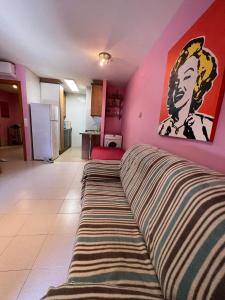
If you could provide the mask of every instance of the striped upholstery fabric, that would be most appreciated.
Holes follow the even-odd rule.
[[[84,201],[82,209],[82,217],[78,232],[74,253],[70,268],[69,282],[105,284],[126,287],[133,293],[135,291],[148,294],[148,299],[162,299],[159,283],[154,270],[150,262],[145,243],[132,214],[120,182],[102,182],[87,180],[84,195]]]
[[[83,199],[84,191],[85,191],[86,181],[91,179],[93,181],[109,182],[120,181],[120,161],[96,160],[92,160],[94,161],[90,161],[85,164],[83,173],[82,182],[81,198]]]
[[[182,300],[219,300],[225,299],[225,179],[223,175],[198,166],[192,163],[174,156],[166,152],[144,145],[135,145],[124,157],[121,164],[121,179],[124,190],[132,211],[143,235],[154,267],[160,282],[165,299]]]
[[[58,287],[50,289],[47,296],[43,297],[42,300],[67,300],[71,299],[76,300],[74,299],[85,300],[100,300],[104,299],[111,300],[154,300],[160,298],[152,297],[151,293],[142,291],[142,290],[119,286],[115,286],[103,284],[71,284],[67,283]]]
[[[99,180],[104,181],[108,179],[115,179],[120,182],[120,161],[112,160],[93,160],[95,161],[90,161],[85,164],[84,169],[83,176],[83,180],[88,179],[86,178],[93,180]]]

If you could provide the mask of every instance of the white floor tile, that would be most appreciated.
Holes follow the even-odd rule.
[[[21,291],[17,300],[38,300],[46,294],[50,286],[56,286],[60,285],[65,282],[66,282],[68,271],[68,269],[63,267],[57,267],[59,268],[43,269],[35,269],[31,271],[28,277],[26,282]]]
[[[58,213],[60,209],[63,202],[63,200],[54,200],[56,201],[50,200],[44,200],[40,201],[36,200],[21,200],[12,208],[11,213],[14,214],[54,214]]]
[[[56,218],[56,214],[52,215],[54,214],[48,215],[50,214],[40,214],[36,215],[32,214],[34,215],[28,215],[26,220],[22,227],[20,229],[18,233],[18,235],[35,235],[48,234],[52,226],[52,225]]]
[[[48,164],[36,161],[26,162],[20,160],[13,149],[12,155],[6,152],[9,161],[1,165],[3,171],[0,175],[0,299],[7,300],[32,300],[39,299],[46,293],[49,286],[62,284],[66,281],[69,265],[72,257],[72,253],[75,237],[80,216],[80,202],[81,180],[84,162],[79,162],[79,152],[71,150],[69,155],[63,161],[52,164]]]
[[[0,257],[0,271],[16,270],[20,270],[31,269],[37,256],[46,237],[46,236],[42,235],[38,235],[36,236],[18,236],[12,239],[12,240],[8,246],[3,252]]]
[[[70,262],[72,258],[72,251],[74,243],[74,238],[70,235],[49,235],[45,241],[45,242],[37,258],[33,267],[33,269],[40,268],[49,268],[62,267],[68,269]]]
[[[65,200],[62,205],[60,211],[61,214],[70,213],[80,213],[81,209],[81,202],[79,198],[79,200],[73,199],[75,200]]]
[[[0,299],[5,300],[16,300],[19,293],[22,287],[28,276],[29,272],[28,270],[23,270],[21,271],[16,271],[0,272]]]
[[[81,186],[77,184],[78,185],[74,185],[72,189],[71,187],[70,191],[69,189],[65,197],[66,200],[75,199],[80,199],[81,197]]]
[[[2,253],[6,248],[9,244],[12,239],[12,237],[0,237],[0,256]]]
[[[80,214],[58,214],[49,232],[51,234],[74,234],[75,236],[79,222],[80,218]]]
[[[27,217],[26,215],[11,215],[8,214],[6,215],[0,219],[0,236],[15,236],[18,232],[22,226],[25,222]]]

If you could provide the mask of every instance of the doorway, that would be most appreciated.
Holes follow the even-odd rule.
[[[78,162],[82,161],[81,156],[81,133],[85,131],[86,111],[86,94],[70,93],[66,93],[65,102],[64,126],[64,145],[68,144],[70,146],[65,147],[65,152],[62,153],[56,161],[59,162]]]
[[[0,82],[0,162],[27,160],[26,159],[25,137],[24,132],[23,114],[22,103],[22,99],[20,82],[12,80],[5,80],[1,79]]]

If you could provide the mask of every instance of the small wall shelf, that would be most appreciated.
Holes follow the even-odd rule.
[[[122,115],[122,96],[118,93],[114,93],[116,94],[109,94],[107,95],[106,108],[106,117],[116,117],[120,119],[121,119]]]

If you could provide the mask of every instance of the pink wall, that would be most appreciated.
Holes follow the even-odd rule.
[[[8,127],[15,124],[21,125],[21,117],[19,107],[19,102],[18,95],[13,93],[11,93],[4,91],[0,91],[0,101],[2,102],[6,102],[8,103],[9,111],[9,118],[1,118],[1,114],[0,117],[0,136],[1,146],[5,146],[8,145]]]
[[[224,132],[225,116],[225,100],[223,100],[215,136],[213,143],[206,143],[159,136],[157,132],[159,123],[159,116],[163,90],[163,85],[168,51],[206,10],[213,2],[213,0],[185,0],[161,36],[150,51],[144,61],[128,83],[125,100],[124,112],[122,120],[122,131],[124,144],[122,145],[126,148],[135,143],[145,143],[155,145],[159,147],[181,156],[225,173],[225,136]]]
[[[10,79],[19,81],[21,85],[22,101],[23,114],[25,129],[24,127],[25,135],[25,140],[26,148],[27,160],[31,160],[32,158],[32,151],[31,136],[31,132],[30,121],[28,104],[27,99],[26,79],[26,69],[23,65],[17,64],[16,65],[16,78],[12,79],[13,78],[4,77],[0,77],[1,79],[5,79],[10,80]]]

